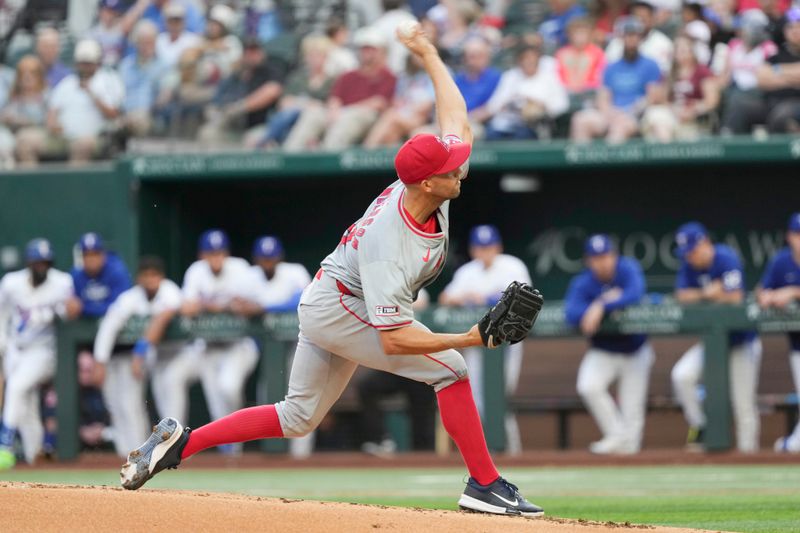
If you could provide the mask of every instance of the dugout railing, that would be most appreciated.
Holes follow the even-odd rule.
[[[708,451],[730,450],[732,420],[729,399],[728,361],[729,336],[732,332],[755,329],[763,333],[780,333],[800,330],[800,307],[783,310],[762,310],[753,301],[740,305],[723,305],[703,304],[683,306],[667,300],[657,304],[642,304],[614,312],[604,320],[601,330],[608,333],[663,335],[697,335],[705,344],[705,409],[708,415],[706,445]],[[286,352],[289,344],[296,342],[298,324],[296,313],[281,313],[250,320],[225,314],[175,319],[167,331],[167,338],[178,339],[204,338],[211,341],[253,336],[260,346],[259,385],[266,389],[265,400],[273,403],[283,399],[288,377]],[[78,433],[79,415],[79,391],[76,360],[77,351],[93,341],[98,323],[92,319],[58,324],[58,368],[55,381],[58,398],[58,454],[61,459],[75,459],[81,450]],[[504,358],[496,351],[488,351],[484,363],[485,429],[489,446],[494,450],[504,450],[506,446],[504,420],[508,405],[504,389]],[[438,332],[463,332],[477,322],[486,310],[478,308],[434,307],[416,315],[419,320]],[[548,302],[539,317],[531,338],[576,338],[579,333],[565,322],[563,303]],[[142,334],[146,321],[132,318],[116,340],[121,344],[132,344]],[[266,451],[282,451],[286,449],[284,441],[264,441],[262,448]]]

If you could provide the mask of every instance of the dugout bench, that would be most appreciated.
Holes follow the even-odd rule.
[[[600,331],[611,333],[662,335],[698,335],[705,344],[705,409],[708,415],[706,447],[709,451],[724,451],[732,447],[731,429],[732,419],[729,398],[728,362],[729,333],[753,328],[763,333],[781,333],[800,330],[800,308],[794,307],[785,311],[773,310],[762,311],[753,301],[737,306],[709,304],[682,306],[667,298],[659,304],[646,303],[614,312],[604,320]],[[178,339],[204,338],[208,340],[224,340],[248,335],[254,337],[261,349],[261,360],[258,371],[260,383],[266,387],[266,402],[273,403],[283,399],[288,378],[286,346],[297,341],[298,321],[295,313],[281,313],[250,320],[225,314],[175,319],[168,329],[167,338]],[[92,320],[81,320],[58,324],[58,369],[55,380],[58,397],[58,454],[61,459],[75,459],[80,449],[78,434],[78,392],[76,356],[79,347],[93,341],[99,322]],[[504,389],[504,357],[496,357],[497,351],[487,350],[484,367],[485,418],[484,425],[488,446],[500,452],[506,448],[504,415],[509,406],[522,411],[548,409],[547,403],[508,402]],[[481,318],[485,310],[480,308],[435,307],[417,314],[418,319],[436,332],[453,333],[466,331]],[[577,331],[565,323],[563,303],[547,302],[537,321],[531,338],[566,338],[579,336]],[[570,414],[583,408],[573,402],[561,401],[548,406],[559,415],[559,446],[566,447],[568,442],[567,421]],[[140,336],[147,322],[137,318],[130,321],[117,338],[119,343],[134,343]],[[771,407],[781,408],[796,405],[797,399],[790,395],[771,395]],[[286,451],[285,440],[265,440],[261,448],[268,452]],[[661,403],[670,408],[670,399],[662,399]]]

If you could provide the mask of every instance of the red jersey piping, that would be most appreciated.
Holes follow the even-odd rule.
[[[398,205],[398,210],[406,226],[414,233],[424,238],[434,239],[443,237],[443,232],[433,233],[427,233],[422,231],[416,227],[416,221],[414,221],[412,217],[407,216],[403,204],[403,199],[406,191],[405,188],[399,196]]]

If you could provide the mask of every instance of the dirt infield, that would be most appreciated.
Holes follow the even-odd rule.
[[[439,533],[487,532],[586,533],[637,531],[677,533],[697,530],[580,521],[551,518],[530,519],[510,517],[497,517],[450,511],[438,511],[369,505],[253,497],[218,493],[156,490],[126,491],[118,488],[0,482],[0,514],[3,518],[3,531],[16,532],[81,531],[91,532],[110,531],[128,532],[164,530],[172,524],[183,530],[203,531],[316,532],[355,532],[383,530],[398,531],[435,531]]]

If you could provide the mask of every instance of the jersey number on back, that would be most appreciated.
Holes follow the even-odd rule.
[[[365,234],[367,226],[371,225],[375,217],[386,204],[386,201],[394,188],[390,187],[382,192],[375,202],[375,207],[362,219],[351,225],[342,237],[340,244],[345,245],[350,244],[354,250],[358,250],[359,242],[359,238]]]

